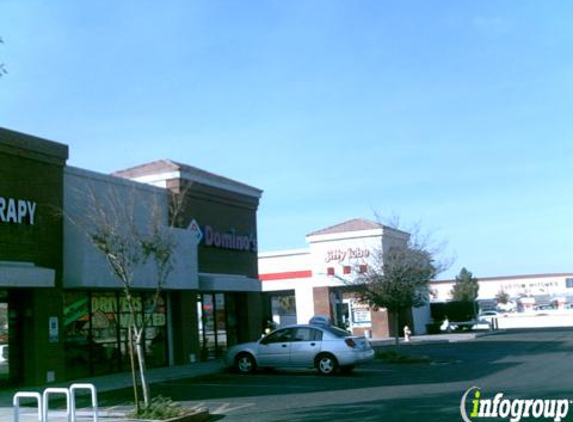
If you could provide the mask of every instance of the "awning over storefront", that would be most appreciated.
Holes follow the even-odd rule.
[[[247,292],[261,292],[262,290],[260,280],[250,278],[240,275],[205,273],[199,273],[199,290],[204,291],[224,291]]]
[[[28,262],[14,262],[0,261],[0,287],[17,287],[21,288],[32,287],[55,287],[55,270],[36,266],[32,263]]]

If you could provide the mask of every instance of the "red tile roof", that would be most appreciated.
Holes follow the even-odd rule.
[[[180,163],[167,159],[163,159],[152,162],[143,164],[130,168],[118,171],[112,174],[115,176],[132,179],[139,177],[175,171],[179,171],[187,174],[192,177],[199,177],[213,181],[239,187],[256,190],[256,191],[263,192],[259,189],[238,181],[203,170],[202,169],[185,164]]]
[[[370,230],[381,229],[384,227],[382,224],[359,218],[355,218],[336,225],[331,226],[311,233],[306,236],[312,236],[332,234],[347,232],[366,230]]]

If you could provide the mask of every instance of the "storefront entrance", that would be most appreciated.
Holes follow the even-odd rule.
[[[10,379],[9,356],[9,309],[5,291],[0,296],[0,385],[6,385]]]
[[[238,321],[236,305],[236,298],[235,294],[225,293],[199,293],[197,300],[198,328],[201,360],[213,359],[222,357],[226,349],[238,342]]]
[[[24,345],[23,336],[22,311],[21,313],[23,299],[21,291],[15,290],[0,290],[0,386],[8,386],[15,385],[21,382],[23,378],[23,349]]]

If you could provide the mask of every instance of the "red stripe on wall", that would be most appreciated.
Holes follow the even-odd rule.
[[[290,279],[303,278],[308,278],[312,277],[312,271],[308,270],[302,271],[296,271],[276,273],[260,274],[259,279],[263,281],[278,280]]]

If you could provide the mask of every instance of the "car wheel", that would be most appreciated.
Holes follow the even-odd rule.
[[[255,360],[252,355],[247,353],[243,353],[238,355],[236,359],[236,368],[240,373],[245,374],[249,374],[254,372],[256,368],[256,364]]]
[[[319,373],[323,375],[332,375],[336,372],[338,365],[336,358],[332,355],[328,354],[323,354],[316,357],[315,365]]]

